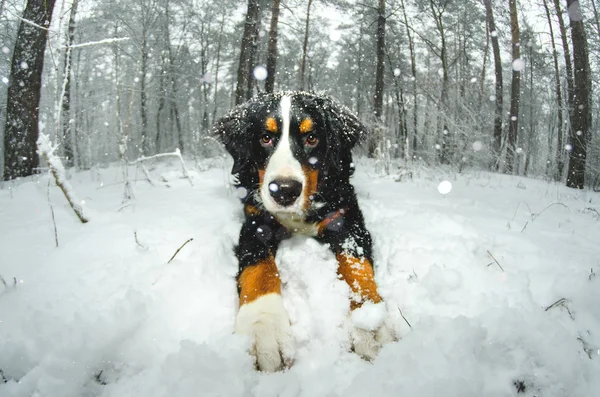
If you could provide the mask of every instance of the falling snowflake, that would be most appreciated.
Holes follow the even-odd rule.
[[[10,53],[10,49],[8,47],[4,46],[2,49],[2,51],[4,54],[8,54]]]
[[[517,121],[517,116],[511,116],[511,121]]]
[[[472,147],[474,151],[478,151],[482,150],[483,146],[482,142],[480,141],[475,141],[472,145]]]
[[[236,194],[238,197],[238,198],[242,199],[246,198],[247,194],[247,189],[241,186],[236,189]]]
[[[398,68],[395,68],[394,71],[394,76],[398,77],[399,75],[400,77],[401,72],[402,71]]]
[[[513,70],[518,72],[522,71],[525,67],[525,62],[522,58],[518,58],[512,61],[512,68]]]
[[[516,149],[516,153],[519,154],[521,154],[523,151],[523,149],[519,147],[519,148]]]
[[[310,157],[308,160],[308,162],[312,165],[313,165],[317,164],[318,160],[316,157]]]
[[[576,133],[577,136],[580,136],[584,133],[580,130],[578,130]]]
[[[491,31],[490,34],[491,37],[497,37],[498,33],[498,32],[494,30],[495,31]]]
[[[29,66],[27,62],[26,61],[22,61],[20,64],[20,67],[23,69],[28,69]]]
[[[571,144],[566,144],[565,146],[565,150],[568,151],[572,151],[573,147]]]
[[[476,77],[472,77],[474,78],[471,78],[470,82],[472,83],[476,83],[477,82],[477,78]]]
[[[266,79],[268,74],[267,70],[264,66],[260,65],[254,68],[253,74],[256,79],[260,81],[262,81]]]
[[[9,80],[7,77],[3,77],[2,80],[2,81],[4,84],[8,84]]]
[[[341,32],[338,30],[331,30],[329,36],[332,41],[338,41],[341,37]]]
[[[268,185],[270,192],[277,192],[279,190],[279,186],[277,184],[273,183],[272,183]]]
[[[443,181],[438,185],[437,189],[440,194],[445,195],[451,192],[452,188],[452,185],[450,181]]]
[[[441,145],[437,144],[436,143],[435,148],[436,150],[440,150],[441,149]]]
[[[496,96],[494,95],[490,95],[489,100],[492,101],[496,101]]]

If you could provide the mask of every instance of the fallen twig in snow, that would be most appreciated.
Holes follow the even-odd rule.
[[[496,259],[490,252],[491,251],[487,250],[488,255],[492,258],[497,265],[502,271],[503,272],[505,271],[498,261]],[[491,263],[487,265],[489,266],[494,263]]]
[[[570,211],[570,209],[565,204],[558,202],[551,204],[544,208],[543,210],[536,214],[532,214],[532,221],[536,219],[538,217],[544,212],[548,209],[556,205],[559,205],[565,208]]]
[[[174,152],[170,153],[161,153],[151,156],[144,156],[137,159],[128,163],[130,165],[135,165],[140,164],[145,161],[151,160],[164,157],[177,157],[181,163],[183,175],[190,183],[193,187],[193,182],[189,174],[179,148],[176,148]]]
[[[599,350],[593,347],[585,340],[580,336],[576,338],[582,345],[582,347],[585,353],[588,355],[589,359],[591,359],[593,358],[593,354],[595,350]]]
[[[590,273],[588,277],[589,282],[590,281],[594,278],[596,277],[596,275],[594,271],[593,272],[593,268],[590,268]]]
[[[4,370],[0,369],[0,383],[7,383],[8,381],[4,375],[3,371]]]
[[[54,230],[55,241],[56,247],[59,247],[59,244],[57,231],[57,227],[55,219],[55,214],[50,199],[50,180],[49,178],[48,183],[47,196],[49,205],[51,210],[52,219]]]
[[[412,329],[412,325],[410,323],[403,314],[400,308],[398,307],[399,312],[402,317],[409,327]]]
[[[0,274],[0,281],[7,290],[9,288],[8,284],[4,278]],[[16,277],[13,277],[13,283],[12,287],[15,288],[17,284],[17,280]]]
[[[193,238],[191,238],[186,241],[180,246],[169,260],[167,263],[168,264],[173,260],[183,247],[189,243],[189,242],[193,241]]]
[[[596,220],[600,220],[600,211],[599,213],[596,209],[589,207],[582,209],[583,214],[584,213],[593,212],[596,214]]]
[[[136,244],[143,249],[146,250],[148,249],[148,247],[144,245],[138,240],[137,231],[134,231],[134,236]]]
[[[123,205],[117,210],[117,212],[121,212],[124,209],[128,207],[133,206],[133,204],[132,203],[128,203]]]
[[[555,307],[564,307],[567,311],[572,320],[574,317],[568,306],[569,301],[565,298],[561,298],[543,310],[548,311],[551,309]]]
[[[71,207],[79,219],[83,223],[87,223],[88,221],[87,217],[83,214],[83,209],[78,200],[70,184],[66,179],[65,172],[63,165],[59,158],[54,153],[57,147],[52,147],[49,137],[46,134],[40,133],[37,143],[38,150],[37,151],[45,160],[48,164],[51,172],[57,184],[64,194]]]

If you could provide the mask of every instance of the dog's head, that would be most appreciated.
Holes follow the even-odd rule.
[[[303,92],[284,92],[273,94],[263,94],[236,108],[215,123],[213,129],[234,159],[232,174],[237,174],[241,184],[249,192],[254,192],[256,201],[271,213],[305,213],[308,209],[319,207],[319,190],[325,185],[332,187],[337,183],[347,181],[353,170],[351,150],[360,138],[366,135],[365,127],[350,110],[325,96]]]

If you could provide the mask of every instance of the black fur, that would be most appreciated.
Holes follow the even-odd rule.
[[[314,150],[295,146],[294,155],[303,165],[319,171],[317,190],[314,199],[324,204],[321,208],[306,211],[305,217],[306,223],[319,223],[329,218],[333,219],[315,239],[328,245],[334,253],[343,252],[356,257],[363,257],[372,262],[371,236],[365,226],[363,217],[358,205],[354,189],[349,180],[354,170],[351,150],[367,133],[365,127],[350,110],[326,96],[302,92],[286,92],[274,94],[262,94],[237,107],[214,124],[213,131],[234,159],[232,174],[236,175],[239,182],[238,188],[244,188],[248,193],[242,200],[245,205],[259,210],[248,213],[240,233],[239,243],[235,250],[240,271],[270,256],[275,256],[280,242],[293,234],[279,223],[274,216],[262,209],[254,194],[259,188],[259,169],[264,169],[271,153],[260,145],[259,139],[265,132],[265,121],[270,115],[277,114],[282,95],[290,96],[292,105],[292,128],[298,128],[299,119],[308,116],[314,121],[314,131],[319,137],[319,144]],[[319,160],[315,165],[308,162],[310,156]]]

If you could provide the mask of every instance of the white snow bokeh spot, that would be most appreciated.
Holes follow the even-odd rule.
[[[339,30],[335,29],[334,29],[330,31],[329,37],[333,42],[340,40],[341,36],[341,32]]]
[[[253,71],[253,74],[256,80],[262,81],[266,79],[268,74],[266,67],[262,66],[263,65],[259,65],[255,67]]]
[[[512,69],[515,71],[519,72],[525,69],[525,62],[522,58],[518,58],[512,61]]]
[[[438,192],[443,195],[445,195],[451,192],[452,188],[452,183],[449,181],[445,180],[445,181],[440,182],[437,188]]]
[[[476,151],[481,151],[483,148],[483,143],[480,141],[475,141],[472,145],[473,150]]]

